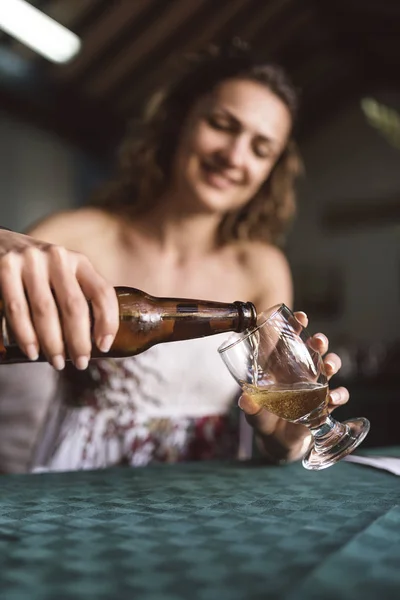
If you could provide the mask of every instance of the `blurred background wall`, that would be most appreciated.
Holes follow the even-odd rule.
[[[1,190],[0,221],[3,225],[20,231],[38,219],[54,210],[62,210],[76,204],[77,198],[76,180],[77,176],[73,149],[55,135],[20,121],[6,113],[0,113],[0,172]]]
[[[391,145],[378,131],[367,123],[359,103],[352,103],[301,144],[301,149],[306,173],[299,190],[299,213],[289,241],[289,254],[296,281],[296,306],[309,302],[315,309],[313,327],[320,328],[335,340],[346,336],[364,342],[386,341],[391,343],[399,337],[400,315],[400,219],[393,216],[392,207],[400,201],[400,150]],[[325,294],[332,305],[323,306]],[[321,295],[322,307],[317,301]]]
[[[0,221],[2,225],[22,232],[36,221],[57,210],[63,210],[84,204],[90,192],[105,176],[106,169],[101,167],[92,157],[54,133],[21,119],[8,112],[2,111],[0,115],[0,186],[1,190]]]

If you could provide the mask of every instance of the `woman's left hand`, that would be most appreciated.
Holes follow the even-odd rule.
[[[323,333],[316,333],[310,341],[311,347],[320,353],[323,358],[326,373],[328,380],[340,370],[341,366],[341,359],[337,354],[333,353],[327,354],[329,346],[329,340]],[[349,394],[348,389],[342,386],[329,391],[329,398],[328,409],[330,413],[339,406],[347,403],[349,399]],[[308,326],[308,319],[306,314],[302,312],[296,312],[295,314],[296,318],[304,328]]]
[[[244,393],[239,400],[239,405],[245,414],[247,420],[259,435],[267,455],[278,459],[294,460],[301,457],[309,445],[310,431],[305,426],[286,421],[270,413],[253,401],[250,396]],[[333,353],[328,353],[329,342],[327,337],[321,333],[316,333],[310,340],[311,347],[322,355],[328,380],[339,371],[341,364],[339,356]],[[349,398],[349,392],[344,386],[329,391],[328,410],[330,414],[336,408],[347,403]],[[307,315],[302,312],[295,312],[295,317],[303,327],[307,327],[308,323]]]

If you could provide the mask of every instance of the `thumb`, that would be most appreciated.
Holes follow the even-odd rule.
[[[245,392],[239,397],[238,404],[245,414],[252,416],[256,415],[262,411],[263,409],[252,399],[250,395]]]

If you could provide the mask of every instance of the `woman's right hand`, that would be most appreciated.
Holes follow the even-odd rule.
[[[119,320],[118,303],[114,288],[101,276],[95,270],[88,258],[81,254],[56,245],[40,241],[28,236],[5,230],[0,230],[0,283],[1,295],[8,323],[21,350],[32,360],[36,359],[40,350],[57,370],[64,368],[66,351],[78,369],[86,369],[91,354],[92,342],[88,300],[92,304],[94,316],[93,337],[98,348],[104,352],[108,351],[118,330]]]

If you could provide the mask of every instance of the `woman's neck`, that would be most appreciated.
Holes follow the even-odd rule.
[[[221,218],[219,214],[202,212],[195,213],[183,212],[180,206],[175,207],[173,203],[167,202],[159,202],[150,212],[135,218],[135,228],[138,233],[161,251],[165,257],[169,257],[172,261],[183,262],[212,253],[218,246],[217,232]]]

